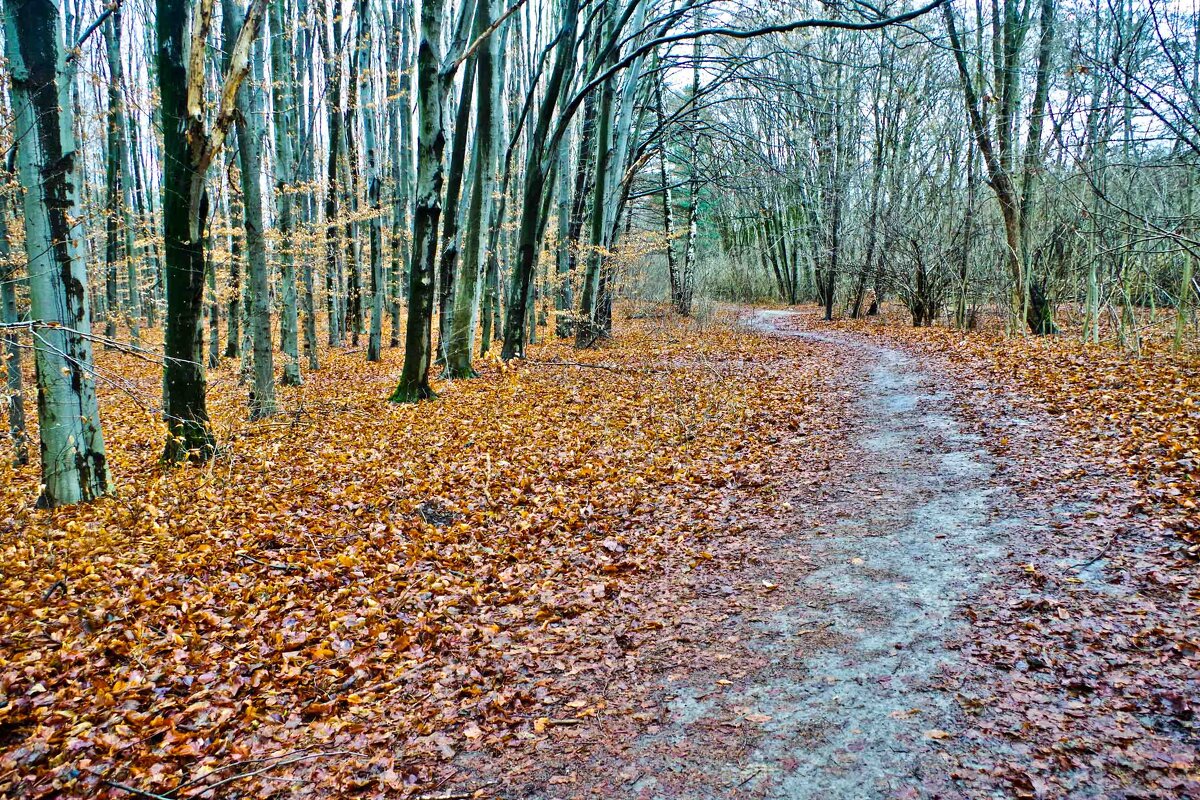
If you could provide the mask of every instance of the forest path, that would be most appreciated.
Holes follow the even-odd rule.
[[[952,641],[965,630],[960,610],[991,576],[1016,513],[1010,495],[993,481],[993,456],[951,411],[950,390],[936,386],[917,359],[850,334],[789,331],[780,326],[789,312],[757,311],[743,321],[765,335],[795,337],[815,345],[841,402],[849,403],[854,428],[845,457],[833,459],[826,479],[780,498],[784,512],[748,545],[759,553],[731,571],[698,572],[680,595],[676,649],[654,660],[642,686],[660,705],[649,728],[601,730],[595,749],[572,751],[567,741],[540,756],[540,779],[500,795],[506,797],[570,798],[600,796],[670,800],[676,798],[895,798],[957,796],[944,750],[962,729],[956,698],[958,657]]]
[[[992,481],[992,455],[952,414],[950,393],[933,385],[915,358],[851,335],[788,331],[778,325],[790,312],[759,311],[748,322],[769,335],[793,336],[826,344],[839,369],[849,370],[858,424],[853,450],[831,477],[825,502],[801,511],[821,533],[796,544],[818,568],[801,579],[809,591],[823,598],[818,614],[793,608],[764,625],[781,636],[761,638],[763,647],[777,647],[815,618],[841,636],[832,647],[809,655],[795,670],[768,670],[724,703],[750,707],[771,717],[757,750],[739,770],[749,776],[739,791],[723,791],[714,784],[709,796],[733,796],[758,783],[763,797],[879,798],[934,794],[945,787],[938,742],[956,728],[953,690],[941,680],[956,657],[947,644],[960,630],[956,612],[991,575],[990,567],[1001,555],[1004,532],[1011,522],[1010,497]],[[673,706],[679,728],[703,710],[683,692]]]

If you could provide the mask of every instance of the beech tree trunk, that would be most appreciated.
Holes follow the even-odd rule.
[[[445,0],[430,0],[422,3],[420,19],[420,38],[417,50],[417,105],[418,121],[416,182],[404,365],[400,381],[390,398],[392,402],[411,402],[436,397],[428,382],[431,359],[431,328],[435,290],[438,236],[443,178],[442,158],[446,140],[444,105],[449,87],[441,72],[440,53]]]
[[[547,81],[545,92],[531,136],[531,145],[526,162],[520,225],[517,237],[517,252],[506,312],[502,359],[524,358],[527,335],[526,320],[531,306],[538,249],[546,222],[547,205],[546,186],[557,160],[557,143],[549,140],[550,127],[563,96],[569,89],[574,72],[574,53],[577,36],[578,4],[568,0],[563,5],[563,21],[559,32],[554,65]]]
[[[50,508],[85,501],[107,494],[111,488],[93,376],[90,310],[86,269],[79,255],[78,200],[74,183],[75,161],[74,122],[65,65],[61,4],[55,0],[28,0],[18,9],[7,3],[4,16],[6,55],[11,78],[16,130],[27,132],[20,139],[16,158],[20,183],[24,189],[23,208],[37,387],[42,489],[37,505]]]
[[[479,303],[479,292],[483,262],[482,233],[492,188],[489,179],[496,154],[494,122],[494,87],[497,76],[495,52],[500,38],[498,34],[478,51],[475,74],[476,82],[476,145],[471,164],[470,196],[465,223],[465,236],[462,248],[461,267],[451,311],[446,352],[446,376],[452,378],[469,378],[475,376],[471,358]],[[479,0],[474,35],[479,37],[491,24],[493,0]]]
[[[157,0],[158,72],[163,134],[163,216],[166,313],[164,336],[164,415],[170,435],[163,456],[168,461],[208,459],[216,450],[206,404],[206,380],[201,329],[205,268],[205,236],[210,207],[204,179],[235,118],[234,97],[248,70],[250,45],[262,15],[262,0],[252,0],[236,40],[226,43],[230,62],[219,92],[220,101],[210,130],[205,118],[204,51],[212,22],[213,0],[201,0],[189,9],[189,0]]]
[[[474,97],[477,56],[470,56],[464,64],[462,86],[454,123],[445,200],[445,210],[441,238],[441,253],[438,276],[438,360],[444,363],[450,335],[451,315],[460,252],[459,241],[459,209],[466,163],[467,136],[470,128],[471,109]],[[485,6],[489,0],[479,0],[477,7]],[[477,9],[476,18],[481,14]]]
[[[368,337],[367,360],[373,362],[381,361],[382,355],[382,319],[386,292],[382,248],[382,183],[380,175],[376,137],[377,116],[375,110],[373,84],[369,72],[369,47],[360,52],[367,75],[362,96],[363,122],[366,156],[366,172],[368,199],[372,211],[369,225],[371,298],[371,308]],[[369,7],[368,0],[360,0],[360,22],[365,27]]]
[[[296,162],[293,147],[299,133],[294,87],[296,83],[290,41],[284,30],[285,2],[276,0],[268,17],[272,67],[272,92],[276,163],[275,189],[277,194],[281,271],[280,339],[283,362],[282,381],[284,385],[297,386],[302,383],[299,349],[295,225],[295,192]]]
[[[418,129],[416,156],[416,176],[412,250],[410,265],[405,354],[401,378],[390,398],[392,402],[413,402],[436,397],[429,383],[432,349],[431,331],[437,276],[438,232],[442,209],[441,198],[444,172],[443,157],[446,142],[445,107],[457,67],[454,58],[463,47],[473,3],[468,1],[462,8],[447,62],[443,63],[441,45],[445,0],[431,0],[422,4],[420,20],[420,38],[417,50],[417,95]]]
[[[121,97],[122,64],[120,56],[121,32],[121,13],[118,5],[104,26],[107,61],[109,70],[106,150],[105,251],[106,298],[105,315],[105,349],[111,348],[115,342],[120,305],[119,294],[119,272],[122,246],[121,227],[121,215],[122,197],[125,114]]]
[[[3,335],[4,349],[1,356],[5,363],[7,399],[7,418],[13,450],[13,466],[23,466],[29,462],[28,436],[26,427],[21,353],[22,349],[16,330],[10,330]],[[0,203],[0,322],[14,326],[19,320],[16,289],[18,268],[10,250],[9,233],[8,197],[6,195]]]
[[[388,287],[390,315],[390,347],[399,347],[401,332],[401,299],[403,292],[404,275],[409,266],[410,252],[404,247],[403,232],[410,225],[409,212],[412,165],[411,77],[409,67],[411,59],[411,26],[412,4],[407,0],[402,0],[392,19],[394,37],[388,50],[388,96],[397,98],[389,116],[393,189],[395,196],[393,202],[391,234],[391,257]]]
[[[326,257],[327,331],[329,347],[340,347],[342,343],[343,320],[339,297],[341,289],[338,279],[340,254],[337,218],[339,213],[338,163],[340,157],[342,130],[341,95],[341,66],[342,56],[340,50],[343,37],[342,15],[335,12],[332,27],[332,39],[318,34],[326,64],[326,71],[328,114],[328,140],[325,195]]]
[[[270,279],[265,232],[266,218],[262,188],[262,171],[266,168],[265,147],[267,132],[265,122],[266,105],[264,101],[265,61],[261,42],[254,45],[251,57],[253,84],[240,86],[236,96],[238,157],[243,204],[243,214],[249,297],[248,321],[252,345],[252,364],[253,384],[250,392],[249,407],[251,419],[262,419],[277,412],[274,378],[273,341],[271,320]],[[232,41],[242,22],[238,0],[223,0],[223,22],[225,41]]]

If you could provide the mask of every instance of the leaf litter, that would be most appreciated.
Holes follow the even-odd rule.
[[[280,389],[285,412],[262,423],[246,423],[231,368],[215,373],[210,407],[224,452],[207,467],[164,470],[156,461],[163,428],[142,406],[121,395],[107,396],[102,407],[118,489],[113,499],[53,512],[35,510],[36,474],[4,467],[0,589],[0,795],[31,797],[128,797],[125,787],[175,797],[212,796],[214,783],[236,773],[238,795],[409,796],[433,791],[453,774],[459,752],[530,747],[540,738],[607,712],[605,700],[576,690],[581,674],[611,668],[622,635],[630,644],[663,631],[626,599],[649,575],[715,561],[711,538],[741,534],[732,492],[770,504],[762,456],[783,432],[816,429],[816,363],[797,372],[780,345],[718,324],[701,330],[653,322],[629,326],[610,347],[582,354],[560,345],[539,347],[528,364],[485,363],[481,380],[442,384],[440,402],[394,407],[383,401],[400,365],[394,351],[379,366],[336,352],[298,389]],[[153,368],[107,352],[98,355],[148,398],[156,389]],[[552,360],[604,365],[607,370],[547,363]]]
[[[0,794],[16,797],[257,796],[453,797],[586,796],[604,775],[619,796],[665,796],[670,787],[705,786],[708,796],[772,796],[826,754],[823,770],[851,773],[880,746],[851,716],[804,720],[781,693],[747,694],[763,676],[786,673],[795,685],[822,680],[810,667],[832,664],[888,625],[889,612],[821,586],[845,575],[845,590],[910,583],[878,554],[891,532],[875,512],[889,500],[852,485],[863,452],[853,408],[864,366],[837,344],[762,337],[721,324],[701,328],[638,320],[595,353],[542,345],[520,366],[486,361],[482,380],[441,385],[442,402],[402,408],[381,402],[400,365],[393,352],[378,366],[335,352],[303,388],[280,390],[285,414],[248,424],[231,369],[213,374],[212,413],[225,450],[211,466],[164,472],[155,461],[163,431],[143,405],[118,395],[103,398],[111,461],[121,483],[116,497],[80,509],[34,511],[35,474],[0,466],[4,562],[0,577]],[[1199,794],[1194,714],[1198,693],[1196,542],[1196,363],[1185,359],[1131,357],[1058,339],[1034,340],[851,323],[830,327],[803,317],[786,322],[827,335],[868,336],[910,357],[950,398],[946,413],[983,443],[1013,524],[987,578],[952,598],[953,617],[936,638],[937,672],[906,683],[917,663],[899,647],[895,676],[875,675],[897,735],[891,749],[920,753],[920,769],[877,796],[1168,797]],[[157,391],[152,366],[118,362],[120,373],[145,398]],[[913,443],[915,458],[941,456],[933,434]],[[955,544],[957,532],[933,531],[929,546]],[[685,773],[698,762],[717,765],[698,783]],[[884,661],[841,663],[850,674]]]

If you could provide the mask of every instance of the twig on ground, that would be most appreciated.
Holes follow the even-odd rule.
[[[762,769],[758,769],[750,775],[735,785],[734,785],[729,788],[739,789],[757,777],[762,773]]]
[[[174,800],[164,795],[157,794],[143,790],[114,781],[110,780],[103,780],[104,784],[131,794],[156,800]]]
[[[238,554],[238,558],[263,566],[278,570],[291,571],[300,571],[304,568],[297,565],[288,564],[280,562],[267,562],[246,554]]]
[[[1088,567],[1098,561],[1106,555],[1119,536],[1120,531],[1116,531],[1110,538],[1100,551],[1092,558],[1085,562],[1071,566],[1070,569],[1077,570]]]
[[[618,367],[604,364],[596,364],[555,359],[542,360],[538,359],[526,359],[527,363],[546,366],[569,366],[604,370],[616,373],[635,374],[648,373],[667,374],[669,370],[648,367],[640,369]]]
[[[496,781],[488,781],[471,790],[467,790],[447,793],[443,794],[426,794],[418,795],[416,800],[469,800],[474,797],[479,790],[487,787],[493,785]]]
[[[46,591],[43,596],[43,602],[48,601],[60,588],[65,596],[67,589],[65,580],[59,579],[54,582]]]
[[[256,776],[277,768],[302,761],[337,755],[346,755],[355,754],[350,751],[330,751],[326,752],[306,753],[272,763],[258,769],[236,774],[211,784],[200,787],[196,797],[202,796],[218,788],[242,779]]]

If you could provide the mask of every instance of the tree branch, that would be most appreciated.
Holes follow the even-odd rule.
[[[266,10],[266,0],[251,0],[245,17],[229,55],[229,65],[221,87],[219,104],[212,131],[208,137],[200,168],[205,169],[221,148],[231,125],[235,119],[237,94],[250,69],[250,50]],[[213,0],[201,0],[210,4]]]

